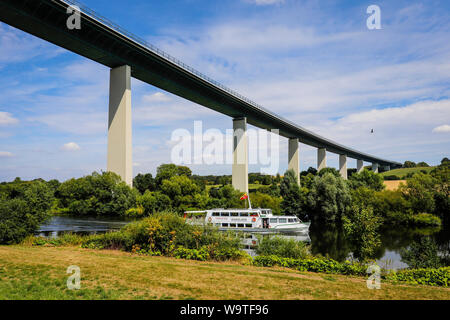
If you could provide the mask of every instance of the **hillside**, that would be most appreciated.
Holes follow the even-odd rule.
[[[428,173],[434,169],[436,167],[417,167],[413,168],[404,168],[396,169],[388,171],[381,173],[382,177],[396,175],[399,179],[400,180],[404,180],[409,173],[415,173],[420,172],[423,170],[427,172]]]

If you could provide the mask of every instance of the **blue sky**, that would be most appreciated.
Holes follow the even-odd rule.
[[[421,161],[436,165],[450,151],[450,3],[446,1],[354,1],[242,0],[214,1],[192,0],[164,1],[130,0],[124,9],[123,0],[83,0],[87,6],[202,72],[275,112],[326,137],[367,153],[402,162],[406,160]],[[106,169],[107,124],[109,72],[107,68],[0,23],[0,181],[9,181],[18,176],[26,179],[39,178],[63,180]],[[155,171],[158,164],[171,162],[171,134],[175,129],[184,128],[192,132],[195,120],[202,120],[204,129],[216,128],[224,132],[232,126],[232,119],[138,81],[132,81],[133,122],[133,151],[134,173]],[[367,30],[367,6],[375,4],[381,8],[381,30]],[[199,174],[231,174],[231,165],[192,165],[192,171]],[[316,149],[301,144],[301,170],[316,165]],[[287,168],[287,141],[281,139],[279,172]],[[328,153],[328,165],[336,167],[339,155]],[[349,159],[349,167],[356,166],[356,160]],[[260,171],[255,164],[249,171]]]

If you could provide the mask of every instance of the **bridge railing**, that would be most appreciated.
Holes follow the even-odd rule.
[[[59,0],[62,2],[70,6],[75,6],[79,8],[81,12],[109,27],[115,31],[147,48],[154,53],[168,60],[179,67],[184,69],[189,72],[230,94],[246,102],[251,105],[271,114],[271,112],[265,108],[253,101],[233,90],[227,87],[189,66],[183,62],[160,49],[138,36],[124,29],[117,24],[104,17],[77,0]]]

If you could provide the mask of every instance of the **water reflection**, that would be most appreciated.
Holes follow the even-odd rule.
[[[48,222],[40,227],[37,235],[54,238],[64,233],[90,234],[104,233],[110,231],[118,230],[130,221],[119,220],[102,217],[61,217],[55,216]]]

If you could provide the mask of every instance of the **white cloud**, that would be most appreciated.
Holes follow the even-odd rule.
[[[61,149],[64,151],[77,151],[81,149],[79,145],[73,142],[69,142],[71,143],[67,143],[63,145]]]
[[[435,127],[432,131],[432,132],[437,133],[446,133],[450,132],[450,125],[440,125],[442,126]]]
[[[161,92],[156,92],[156,93],[149,95],[144,95],[142,98],[143,101],[147,103],[154,102],[163,102],[170,101],[170,97],[168,95]]]
[[[1,151],[0,152],[0,158],[9,158],[14,156],[11,152]]]
[[[18,123],[18,119],[14,118],[11,113],[5,112],[0,112],[0,126],[3,126],[10,125]]]

